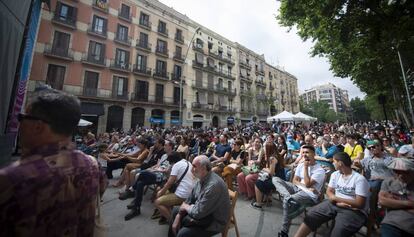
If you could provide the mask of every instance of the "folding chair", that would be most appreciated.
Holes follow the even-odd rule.
[[[234,210],[235,208],[238,196],[238,192],[230,190],[228,190],[230,198],[231,204],[230,215],[227,223],[223,232],[222,233],[222,237],[227,237],[229,229],[234,227],[236,232],[236,236],[239,237],[240,237],[235,214]]]

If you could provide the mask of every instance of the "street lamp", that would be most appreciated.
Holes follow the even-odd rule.
[[[403,65],[402,60],[398,47],[396,48],[399,59],[400,67],[401,65],[402,75],[403,79],[405,88],[406,89],[406,93],[408,101],[409,109],[411,116],[411,125],[414,126],[414,114],[412,105],[411,100],[411,99],[408,87],[405,73]]]
[[[180,98],[179,115],[179,120],[181,124],[182,127],[183,125],[183,118],[184,118],[182,109],[183,103],[183,76],[181,76],[180,79]],[[186,53],[184,57],[184,63],[186,63],[186,61],[191,45],[193,42],[195,36],[201,28],[201,27],[198,26],[195,31],[188,45]]]

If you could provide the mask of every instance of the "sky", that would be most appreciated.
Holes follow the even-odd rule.
[[[275,0],[161,0],[159,1],[183,14],[202,25],[234,42],[237,42],[259,54],[265,54],[265,58],[268,63],[282,67],[284,70],[294,75],[298,78],[299,93],[314,86],[324,84],[330,82],[342,89],[348,90],[349,98],[360,97],[361,99],[365,95],[349,79],[335,78],[330,70],[330,66],[327,58],[315,57],[311,57],[309,53],[313,44],[309,41],[303,42],[293,28],[289,33],[287,28],[280,26],[277,22],[275,18],[278,13],[280,3]]]

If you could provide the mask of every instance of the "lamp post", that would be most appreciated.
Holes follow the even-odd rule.
[[[414,126],[414,114],[412,106],[411,99],[408,87],[405,73],[403,65],[402,60],[398,47],[396,48],[399,59],[400,67],[401,65],[402,75],[403,79],[405,88],[406,89],[406,93],[408,101],[409,109],[411,116],[411,125]]]
[[[179,115],[179,120],[181,124],[182,127],[183,125],[183,117],[184,119],[182,107],[183,107],[183,76],[181,76],[180,79],[180,98]],[[188,45],[186,53],[184,57],[184,62],[186,65],[186,61],[191,45],[193,42],[195,36],[201,28],[202,27],[197,27],[194,33],[193,34],[191,39]]]

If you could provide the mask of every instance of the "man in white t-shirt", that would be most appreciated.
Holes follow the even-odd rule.
[[[171,215],[171,210],[173,206],[179,206],[185,200],[189,197],[195,184],[195,180],[191,171],[192,167],[192,164],[183,158],[181,154],[177,152],[174,152],[168,156],[168,160],[172,166],[171,172],[169,177],[166,183],[161,190],[157,191],[157,198],[154,203],[156,207],[160,212],[161,216],[158,224],[167,224]],[[177,188],[174,190],[170,190],[174,186]]]
[[[315,231],[320,225],[330,220],[335,219],[335,224],[331,232],[331,236],[351,236],[360,230],[366,221],[369,204],[368,198],[369,194],[369,188],[368,181],[360,174],[351,169],[352,162],[348,154],[343,152],[341,152],[334,155],[334,164],[336,171],[331,175],[326,194],[329,199],[311,208],[305,217],[304,221],[299,228],[295,236],[298,237],[307,236],[311,231]]]
[[[318,202],[318,198],[325,179],[325,171],[315,160],[315,148],[310,145],[304,145],[301,149],[301,155],[304,161],[305,162],[300,163],[296,169],[293,182],[287,182],[277,177],[273,177],[272,181],[277,191],[283,198],[283,213],[281,230],[278,235],[280,237],[288,236],[291,220],[297,216],[303,211],[305,206],[314,205]]]

